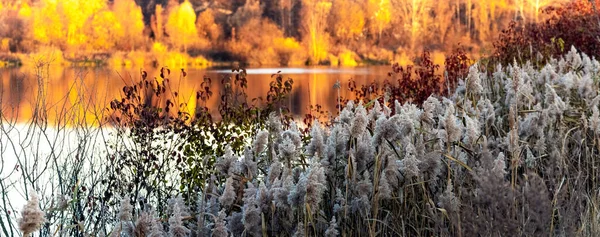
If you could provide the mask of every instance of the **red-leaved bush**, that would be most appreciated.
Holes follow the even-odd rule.
[[[519,62],[530,60],[534,62],[543,63],[548,59],[553,57],[555,58],[567,51],[573,46],[582,52],[597,58],[600,56],[600,16],[594,6],[600,5],[600,0],[576,0],[557,7],[549,7],[541,11],[549,17],[546,21],[538,24],[523,24],[520,22],[512,22],[509,27],[501,33],[498,39],[494,44],[494,53],[492,59],[504,64],[511,63],[515,60]]]
[[[366,102],[377,99],[382,103],[396,100],[401,103],[410,102],[417,104],[421,104],[431,95],[447,95],[449,91],[453,91],[460,79],[464,79],[468,73],[469,67],[472,61],[467,55],[464,49],[458,48],[446,57],[442,71],[442,66],[434,63],[429,51],[424,51],[416,61],[416,65],[409,65],[403,66],[396,63],[392,66],[392,71],[388,73],[388,78],[381,84],[374,82],[359,86],[352,79],[348,84],[348,88],[353,95],[356,101],[362,100]],[[345,100],[341,100],[340,109],[347,103],[349,98]]]

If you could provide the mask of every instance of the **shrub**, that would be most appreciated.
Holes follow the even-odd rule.
[[[177,190],[181,191],[188,202],[198,198],[193,193],[204,189],[212,174],[211,170],[215,161],[215,157],[224,155],[228,149],[237,154],[245,150],[251,140],[269,121],[271,112],[281,114],[283,123],[288,125],[291,118],[284,102],[291,91],[293,81],[289,79],[284,81],[282,75],[276,74],[265,100],[260,99],[251,101],[246,95],[247,82],[245,70],[235,68],[233,76],[224,76],[220,81],[223,89],[219,93],[218,116],[213,115],[207,106],[207,101],[214,95],[211,90],[212,79],[204,77],[200,91],[196,93],[195,111],[188,111],[186,103],[181,101],[177,91],[170,84],[170,69],[162,68],[159,77],[150,80],[146,72],[142,72],[140,82],[123,88],[124,96],[121,100],[115,100],[110,103],[111,120],[117,131],[114,135],[118,140],[110,148],[115,152],[109,155],[108,161],[113,173],[104,180],[108,187],[103,199],[111,201],[113,196],[133,195],[134,200],[138,199],[140,194],[146,200],[152,200],[158,204],[156,211],[160,214],[164,213],[165,207],[161,204]],[[182,70],[180,75],[184,78],[186,73]]]
[[[355,81],[351,80],[348,85],[348,89],[353,93],[354,98],[347,98],[342,104],[338,104],[339,109],[350,99],[357,101],[362,100],[367,101],[378,99],[380,103],[396,100],[401,103],[410,102],[417,104],[421,104],[431,95],[438,95],[442,96],[447,95],[456,88],[458,81],[464,78],[467,74],[469,66],[472,62],[461,47],[457,47],[451,54],[446,57],[443,75],[440,71],[441,66],[433,62],[430,51],[424,51],[416,61],[415,65],[400,66],[397,62],[392,67],[392,71],[388,73],[388,77],[381,85],[375,81],[365,85],[358,86]]]
[[[512,22],[507,30],[503,30],[498,39],[494,44],[494,53],[492,58],[496,61],[505,64],[512,63],[514,59],[521,63],[523,63],[529,60],[541,67],[547,60],[560,56],[573,46],[582,52],[597,58],[600,56],[600,40],[597,38],[600,33],[600,16],[598,11],[594,10],[594,5],[599,5],[600,1],[577,0],[568,2],[556,7],[549,7],[543,10],[543,13],[551,16],[546,21],[538,24],[523,24],[520,22]]]

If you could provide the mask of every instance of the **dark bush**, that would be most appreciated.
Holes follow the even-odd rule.
[[[498,39],[494,44],[494,52],[492,59],[503,64],[507,64],[511,63],[515,60],[521,63],[528,61],[536,62],[540,65],[550,58],[556,58],[563,54],[573,46],[582,52],[597,58],[600,56],[600,16],[594,6],[600,4],[598,0],[578,0],[566,3],[558,7],[549,7],[541,11],[549,17],[546,21],[538,24],[526,24],[516,21],[511,22],[509,28],[502,31]]]

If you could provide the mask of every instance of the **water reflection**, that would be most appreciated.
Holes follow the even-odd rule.
[[[306,74],[337,74],[360,75],[368,75],[374,71],[368,69],[372,69],[374,68],[342,68],[334,67],[336,68],[328,67],[312,67],[308,68],[250,68],[245,70],[248,75],[271,75],[278,72],[285,74],[301,75]],[[208,72],[221,73],[231,73],[231,70],[227,69],[222,69],[220,70],[208,70]]]
[[[89,125],[101,122],[108,112],[106,108],[111,100],[123,96],[123,86],[132,84],[140,80],[141,69],[81,68],[68,68],[44,66],[35,68],[24,67],[0,69],[0,113],[7,119],[23,122],[39,119],[46,120],[51,123],[85,124]],[[337,98],[337,90],[333,89],[334,82],[340,80],[342,87],[339,94],[343,97],[351,96],[346,87],[349,80],[353,79],[360,85],[375,81],[381,82],[387,78],[388,66],[376,66],[378,67],[344,68],[314,67],[310,68],[247,68],[248,87],[246,92],[250,98],[260,97],[265,98],[269,89],[269,83],[273,80],[272,75],[280,71],[284,78],[293,78],[293,90],[288,102],[291,109],[297,117],[303,116],[307,111],[310,104],[321,104],[325,110],[334,111]],[[187,76],[183,77],[181,70],[172,69],[169,78],[171,89],[178,92],[178,103],[186,103],[188,111],[195,111],[196,95],[205,76],[212,78],[213,97],[206,103],[213,114],[217,112],[219,93],[222,88],[220,80],[233,72],[229,69],[186,69]],[[149,78],[159,78],[160,69],[147,69]]]

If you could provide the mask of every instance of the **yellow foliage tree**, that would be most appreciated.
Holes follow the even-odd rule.
[[[355,37],[362,35],[365,24],[365,17],[364,12],[360,4],[353,0],[343,1],[345,0],[339,0],[334,2],[331,14],[332,20],[331,20],[333,32],[341,41],[346,41]]]
[[[478,30],[478,39],[481,43],[486,44],[481,46],[492,46],[490,42],[493,42],[493,38],[496,35],[491,30],[493,26],[493,22],[491,18],[490,19],[491,14],[490,14],[492,6],[491,6],[490,2],[482,1],[483,2],[478,2],[474,10],[474,15],[475,15],[473,24],[474,28]]]
[[[199,14],[196,25],[200,37],[203,38],[208,39],[214,44],[218,43],[222,34],[222,30],[220,26],[215,22],[214,14],[213,10],[209,8]]]
[[[113,4],[112,8],[117,20],[122,28],[124,33],[121,38],[117,38],[117,45],[120,49],[127,50],[135,50],[137,46],[141,45],[144,41],[144,37],[143,33],[144,29],[144,25],[142,12],[140,7],[136,5],[135,1],[131,0],[115,0]]]
[[[151,28],[154,34],[154,38],[156,41],[161,42],[164,35],[164,20],[163,13],[164,15],[164,10],[161,5],[157,5],[155,9],[155,13],[152,15],[151,20]]]
[[[93,15],[103,10],[107,9],[106,0],[88,0],[84,1],[76,0],[64,0],[58,2],[58,7],[59,14],[63,17],[62,21],[66,29],[66,42],[68,47],[72,49],[78,49],[88,42],[86,33],[89,31],[84,28],[93,26],[86,25]]]
[[[89,28],[87,28],[87,33],[89,41],[87,45],[94,50],[110,50],[114,48],[117,40],[124,38],[125,33],[124,29],[113,12],[106,10],[107,11],[102,11],[95,14],[93,16],[89,21]]]
[[[63,48],[65,43],[64,39],[66,35],[65,28],[62,19],[57,11],[58,3],[56,0],[41,0],[33,10],[33,20],[32,27],[34,40],[47,45],[51,45]]]
[[[29,18],[32,14],[32,10],[28,3],[27,2],[23,2],[21,6],[18,13],[18,16],[24,18]]]
[[[302,29],[304,41],[307,44],[310,56],[314,63],[318,63],[328,58],[329,42],[329,38],[326,31],[327,25],[327,18],[330,12],[332,4],[329,0],[302,0]]]
[[[186,52],[188,45],[191,45],[197,42],[197,35],[198,35],[195,23],[196,23],[196,15],[194,10],[190,2],[186,0],[186,1],[179,5],[169,10],[169,14],[166,26],[166,33],[169,35],[171,44],[178,49]]]
[[[378,36],[379,40],[383,31],[388,27],[391,20],[391,15],[390,8],[391,10],[391,5],[389,0],[367,0],[368,2],[369,9],[373,9],[368,17],[369,17],[369,25],[372,32],[377,32]]]

